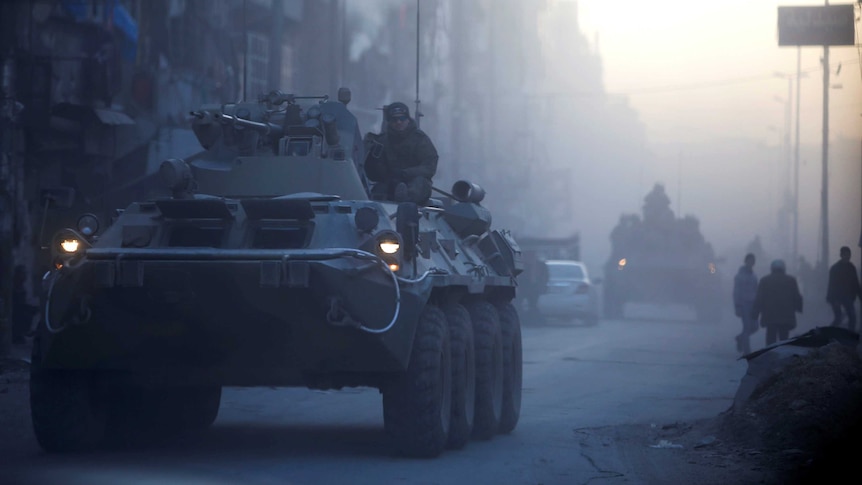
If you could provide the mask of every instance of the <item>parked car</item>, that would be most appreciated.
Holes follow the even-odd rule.
[[[581,261],[565,260],[546,260],[548,271],[548,283],[546,292],[539,297],[538,304],[539,313],[546,317],[573,318],[581,320],[588,325],[596,325],[599,319],[598,293],[596,287],[601,282],[600,278],[591,280],[586,266]]]

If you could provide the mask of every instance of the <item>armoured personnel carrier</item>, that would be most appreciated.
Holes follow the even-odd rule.
[[[698,320],[710,322],[719,321],[723,307],[721,277],[717,269],[715,253],[700,232],[698,219],[689,216],[678,219],[670,208],[670,202],[662,185],[657,184],[646,197],[643,209],[643,219],[637,214],[623,215],[611,234],[611,255],[605,267],[603,300],[605,318],[622,318],[626,302],[667,303],[688,305],[694,307]]]
[[[324,96],[301,97],[274,91],[255,102],[205,106],[193,113],[193,129],[206,154],[191,160],[166,159],[160,167],[169,195],[128,205],[104,231],[92,215],[83,215],[77,227],[61,230],[53,237],[53,269],[44,276],[44,316],[34,343],[30,389],[33,426],[40,446],[49,451],[78,450],[116,437],[134,443],[141,430],[205,429],[217,418],[222,386],[289,386],[316,389],[368,386],[381,390],[385,427],[397,450],[412,456],[436,456],[444,450],[513,430],[519,418],[521,395],[521,341],[519,317],[511,302],[522,266],[519,247],[507,231],[492,230],[490,212],[480,204],[485,192],[470,181],[457,181],[445,198],[430,200],[428,206],[371,199],[363,173],[364,147],[355,116],[348,110],[349,90],[341,88],[337,101]]]

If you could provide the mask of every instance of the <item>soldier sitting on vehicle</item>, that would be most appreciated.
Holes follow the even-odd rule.
[[[366,139],[368,154],[365,164],[366,176],[375,183],[371,189],[372,198],[424,204],[431,195],[432,183],[431,179],[436,173],[438,154],[431,140],[423,131],[419,130],[415,122],[410,116],[408,106],[401,102],[394,102],[384,109],[386,128],[379,136],[368,132]]]

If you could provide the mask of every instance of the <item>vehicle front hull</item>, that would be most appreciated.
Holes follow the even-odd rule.
[[[74,269],[65,268],[49,276],[46,310],[35,356],[43,368],[87,369],[125,371],[154,378],[206,381],[224,385],[305,385],[311,386],[374,385],[386,374],[404,371],[409,361],[410,345],[418,316],[431,291],[428,284],[397,284],[391,274],[374,261],[356,261],[349,258],[305,259],[300,261],[179,259],[124,258],[88,260]]]

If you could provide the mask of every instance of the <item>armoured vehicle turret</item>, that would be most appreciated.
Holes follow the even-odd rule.
[[[695,309],[698,320],[710,322],[720,320],[722,307],[721,276],[716,265],[717,261],[713,249],[700,232],[698,219],[689,216],[678,219],[670,208],[670,201],[661,185],[657,183],[645,199],[642,218],[637,214],[622,215],[618,224],[611,232],[611,254],[605,266],[603,301],[605,318],[622,318],[624,314],[624,305],[629,302],[688,305]]]
[[[350,386],[373,386],[381,391],[385,425],[396,449],[412,456],[436,456],[444,450],[513,430],[519,418],[521,394],[521,343],[519,318],[512,301],[521,264],[519,247],[509,233],[491,228],[491,214],[481,203],[485,191],[464,179],[425,206],[372,199],[363,171],[364,148],[356,118],[348,109],[350,90],[340,89],[337,101],[324,96],[301,97],[274,91],[255,102],[205,106],[192,113],[194,131],[206,153],[190,160],[168,159],[159,168],[166,187],[165,196],[131,203],[103,231],[93,216],[84,214],[77,227],[60,230],[53,238],[54,269],[44,276],[44,316],[34,343],[30,389],[33,426],[39,443],[47,451],[77,450],[115,437],[133,443],[140,431],[206,428],[216,420],[223,386],[287,386],[329,390]]]

